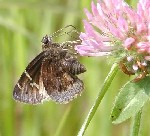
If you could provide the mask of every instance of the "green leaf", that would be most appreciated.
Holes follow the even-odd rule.
[[[112,122],[115,124],[116,124],[120,123],[133,116],[144,106],[145,102],[147,102],[150,96],[150,77],[145,77],[144,79],[140,80],[140,81],[135,83],[131,82],[132,81],[126,83],[121,89],[117,97],[116,98],[114,106],[112,110],[111,117]]]

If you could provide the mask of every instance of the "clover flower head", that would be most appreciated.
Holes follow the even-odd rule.
[[[126,66],[126,70],[131,71],[135,74],[137,71],[141,72],[145,71],[146,72],[145,76],[148,72],[146,67],[150,66],[150,0],[139,0],[136,10],[131,8],[128,4],[123,1],[125,0],[106,0],[104,1],[98,0],[95,5],[93,1],[91,4],[92,13],[85,9],[85,13],[88,19],[83,20],[85,32],[80,33],[80,38],[82,41],[81,45],[77,45],[75,48],[80,55],[87,56],[99,56],[110,55],[116,57],[114,58],[118,58],[119,62]]]

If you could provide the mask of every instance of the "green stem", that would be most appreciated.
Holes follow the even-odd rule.
[[[101,100],[102,100],[110,85],[116,74],[118,69],[118,65],[116,63],[114,64],[113,65],[107,77],[106,78],[100,91],[97,98],[94,103],[87,116],[78,134],[78,136],[83,136],[85,132],[85,131],[87,128],[90,122],[95,114],[95,111],[96,113],[98,107],[101,102]]]
[[[139,134],[140,126],[141,122],[141,118],[142,110],[141,110],[134,116],[133,121],[131,128],[131,136],[138,136]]]

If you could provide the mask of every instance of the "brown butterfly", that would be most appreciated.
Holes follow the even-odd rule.
[[[46,35],[42,40],[43,45],[42,46],[43,51],[31,61],[21,76],[19,80],[15,86],[13,93],[13,98],[21,102],[32,104],[38,104],[44,101],[45,100],[52,100],[58,103],[67,103],[77,97],[77,95],[81,94],[82,91],[84,87],[83,83],[76,75],[83,73],[87,70],[86,69],[77,59],[73,54],[68,51],[70,50],[66,48],[66,45],[58,43],[53,43],[51,38]]]

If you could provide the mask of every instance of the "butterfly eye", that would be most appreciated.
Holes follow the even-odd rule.
[[[45,36],[44,36],[41,42],[46,45],[47,44],[50,42],[51,42],[51,38],[47,35]]]

